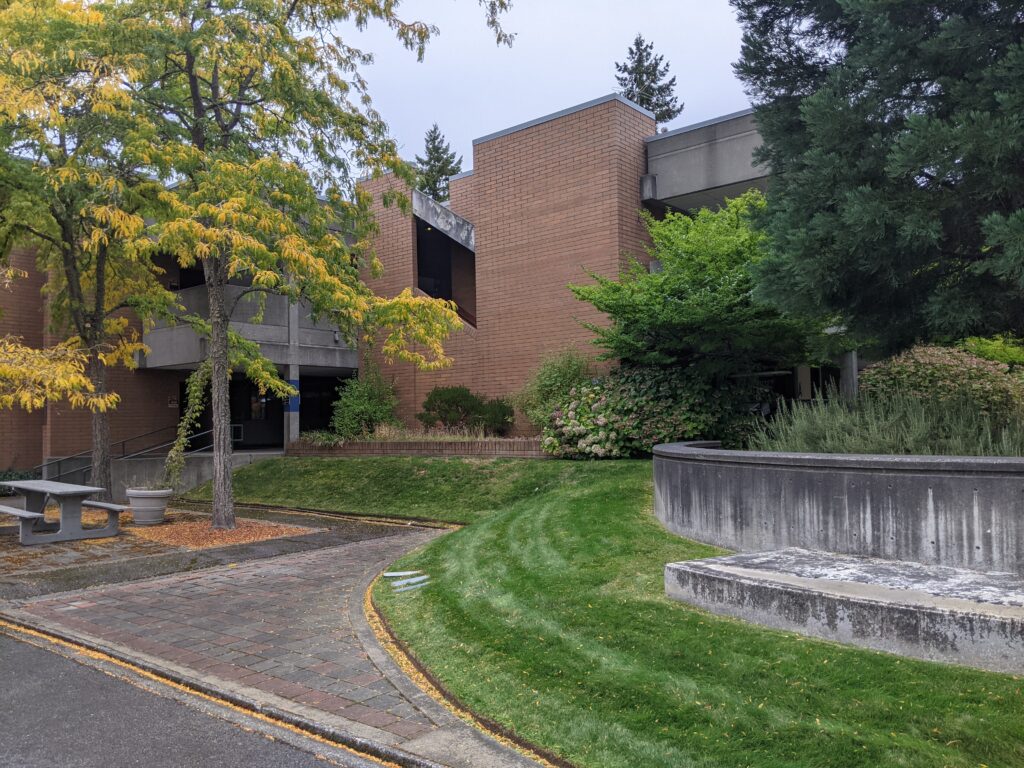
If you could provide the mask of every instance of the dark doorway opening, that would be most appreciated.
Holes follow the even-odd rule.
[[[337,389],[345,379],[334,377],[302,376],[300,380],[300,432],[310,431],[329,430],[334,403],[337,398]]]
[[[230,384],[230,405],[231,423],[236,426],[234,448],[282,448],[284,441],[284,401],[270,393],[260,394],[257,388],[245,378],[235,377]],[[205,408],[199,422],[197,433],[208,432],[212,427],[212,419],[208,390]],[[206,435],[194,440],[190,445],[190,450],[208,448],[211,443],[210,436]],[[186,405],[185,382],[180,385],[180,408],[184,409]]]

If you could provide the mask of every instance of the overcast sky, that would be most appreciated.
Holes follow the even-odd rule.
[[[456,151],[464,155],[463,170],[472,168],[472,139],[616,91],[614,63],[625,59],[628,47],[638,31],[655,44],[655,52],[665,55],[677,80],[677,95],[686,107],[669,129],[746,108],[748,101],[730,66],[739,56],[740,30],[728,0],[514,0],[513,10],[503,18],[505,29],[518,35],[512,48],[498,47],[475,0],[405,0],[399,9],[403,18],[428,20],[440,28],[421,64],[394,39],[390,32],[376,24],[350,40],[355,46],[374,53],[376,62],[364,70],[376,108],[384,115],[408,160],[423,152],[423,136],[435,120]]]

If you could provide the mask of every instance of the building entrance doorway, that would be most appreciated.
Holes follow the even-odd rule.
[[[233,443],[234,449],[259,448],[282,448],[284,443],[284,402],[270,393],[261,395],[256,387],[244,377],[234,377],[230,384],[230,402],[231,424],[240,427],[240,438]],[[207,396],[207,404],[202,414],[197,432],[206,432],[212,428],[212,418],[208,391]],[[183,410],[186,404],[185,382],[182,382],[179,403]],[[204,437],[201,442],[209,443],[209,437]],[[199,448],[204,446],[197,445],[193,448]]]

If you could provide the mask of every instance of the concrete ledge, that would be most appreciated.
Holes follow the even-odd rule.
[[[665,587],[667,596],[710,611],[770,627],[920,659],[965,665],[1014,675],[1024,673],[1024,580],[1005,574],[982,574],[963,570],[826,555],[795,550],[734,556],[667,564],[665,570]],[[985,596],[999,596],[991,603]]]
[[[654,448],[655,512],[664,525],[674,533],[729,549],[750,552],[792,547],[986,571],[1002,571],[1024,575],[1024,458],[803,454],[721,450],[714,441],[659,445]]]

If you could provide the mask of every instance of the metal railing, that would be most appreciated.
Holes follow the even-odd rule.
[[[91,462],[73,467],[64,471],[59,471],[64,462],[91,456],[91,451],[85,451],[74,455],[47,462],[35,468],[36,472],[45,479],[57,481],[72,475],[79,475],[79,482],[85,483],[90,476],[92,468]],[[135,440],[154,435],[167,430],[164,428],[123,440],[116,444],[121,451],[120,455],[112,456],[112,461],[117,462],[140,458],[153,454],[166,453],[174,444],[174,439],[156,444],[131,453],[124,453],[127,444]],[[183,454],[187,456],[210,450],[212,446],[212,439],[204,446],[192,447],[197,439],[213,436],[213,429],[191,434],[188,439],[188,447]],[[232,444],[242,441],[244,433],[242,424],[230,424]],[[43,473],[45,469],[55,465],[59,468],[56,473],[47,472]]]
[[[91,456],[91,449],[71,455],[45,462],[33,468],[34,472],[49,479],[55,479],[70,473],[80,471],[80,466],[65,472],[61,471],[66,463]],[[177,425],[169,425],[164,427],[120,440],[111,444],[111,455],[114,460],[128,456],[128,445],[159,434],[176,433]],[[52,467],[56,467],[55,473],[51,473],[47,470]]]

